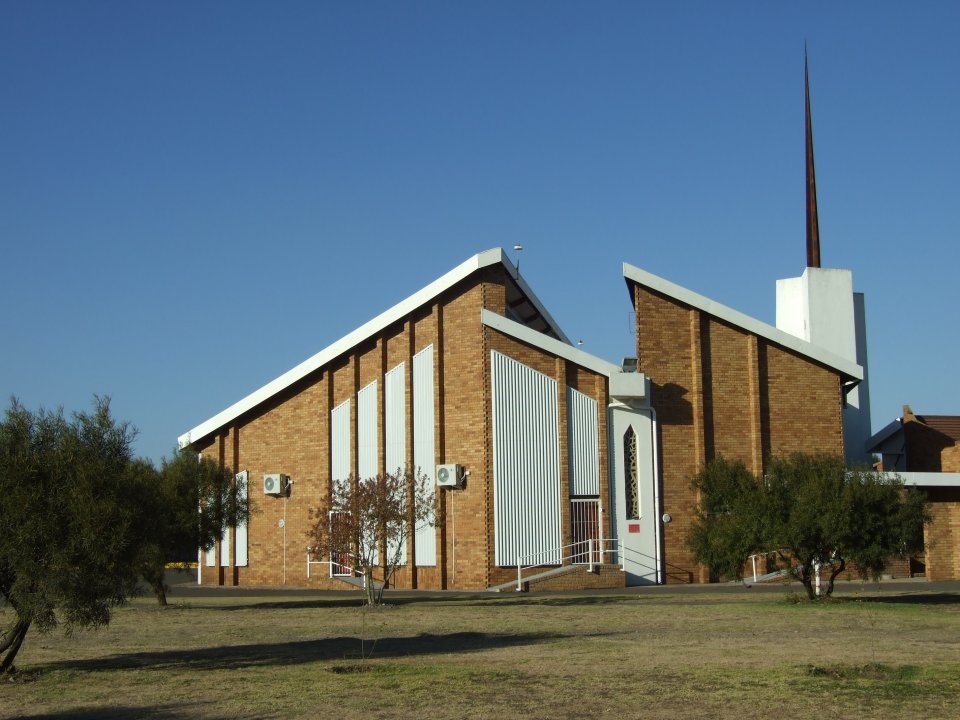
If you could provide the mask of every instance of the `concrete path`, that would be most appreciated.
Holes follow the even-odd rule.
[[[361,598],[361,591],[355,589],[325,590],[297,587],[217,587],[196,585],[196,571],[184,570],[169,570],[167,574],[167,582],[170,587],[168,597],[171,602],[188,601],[193,598],[233,597],[308,598]],[[532,591],[529,595],[595,596],[633,594],[687,594],[691,595],[725,593],[804,593],[803,586],[798,582],[783,582],[758,584],[742,583],[723,583],[700,585],[677,585],[649,586],[596,590],[562,591]],[[923,578],[884,580],[878,582],[840,581],[836,583],[834,594],[839,597],[855,595],[916,595],[926,597],[933,593],[942,597],[941,601],[954,601],[960,603],[960,581],[946,581],[928,582]],[[387,590],[384,597],[389,603],[389,597],[428,597],[482,596],[491,598],[515,596],[512,592],[493,593],[485,591],[431,591]]]

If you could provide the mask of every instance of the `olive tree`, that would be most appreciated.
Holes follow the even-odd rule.
[[[159,471],[154,471],[152,482],[141,485],[143,496],[142,507],[146,510],[140,528],[144,540],[140,553],[140,572],[155,594],[160,605],[167,605],[164,571],[166,563],[213,547],[227,527],[234,527],[248,520],[248,507],[246,489],[238,485],[231,470],[206,457],[198,458],[196,451],[186,449],[173,452],[171,459],[164,458]]]
[[[851,565],[862,578],[877,578],[894,556],[905,557],[922,549],[923,524],[929,520],[924,497],[919,491],[905,488],[900,480],[872,471],[846,468],[841,458],[824,454],[798,454],[771,458],[762,479],[752,475],[741,463],[731,463],[719,458],[707,464],[693,480],[693,487],[700,493],[700,508],[687,540],[697,560],[716,573],[741,579],[749,555],[775,553],[803,585],[810,599],[817,597],[815,582],[818,572],[827,573],[825,596],[832,595],[835,579]]]
[[[141,514],[136,501],[144,478],[144,465],[132,462],[131,444],[136,432],[126,423],[118,423],[111,416],[108,399],[96,398],[91,412],[78,412],[69,419],[60,412],[30,411],[13,399],[0,425],[0,566],[0,596],[13,613],[0,635],[0,672],[12,671],[15,658],[31,626],[43,632],[62,625],[68,632],[77,627],[97,627],[109,622],[111,608],[123,602],[136,590],[140,537],[137,525]]]
[[[688,543],[698,561],[708,567],[712,578],[727,577],[738,577],[751,554],[763,545],[761,515],[760,509],[763,501],[760,483],[741,461],[734,462],[718,457],[703,468],[693,479],[692,484],[700,499],[695,521],[688,536]]]

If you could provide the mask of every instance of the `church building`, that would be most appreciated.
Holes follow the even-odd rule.
[[[864,296],[854,292],[851,271],[821,268],[808,90],[807,95],[807,266],[800,277],[777,281],[776,326],[769,325],[635,266],[623,264],[623,276],[636,324],[636,355],[616,365],[575,347],[503,251],[495,248],[475,255],[351,333],[181,436],[178,442],[234,470],[252,509],[247,524],[230,530],[199,562],[198,581],[207,584],[342,588],[357,581],[355,570],[334,561],[329,548],[310,548],[312,513],[323,506],[334,482],[416,468],[436,484],[434,524],[411,529],[402,566],[391,580],[392,587],[433,589],[582,588],[710,581],[706,568],[697,565],[685,541],[698,505],[690,480],[703,465],[719,455],[743,462],[758,475],[769,457],[796,451],[845,455],[850,466],[871,462]]]
[[[709,580],[691,557],[684,540],[697,505],[689,481],[702,464],[718,454],[743,460],[758,473],[768,455],[799,450],[844,452],[844,401],[864,378],[861,364],[784,330],[761,322],[636,267],[624,264],[623,275],[636,318],[637,355],[618,366],[575,347],[500,248],[479,253],[337,342],[183,435],[179,441],[233,469],[246,482],[252,511],[247,526],[233,529],[200,562],[201,583],[338,587],[354,578],[320,552],[307,555],[312,517],[335,481],[390,472],[399,467],[419,468],[435,481],[438,466],[453,470],[455,480],[437,486],[435,525],[417,528],[407,545],[404,565],[394,578],[395,587],[470,589],[513,587],[517,582],[537,588],[600,587]],[[270,486],[278,476],[293,480],[288,494]]]

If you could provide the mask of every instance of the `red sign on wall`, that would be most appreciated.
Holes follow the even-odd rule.
[[[638,523],[630,523],[632,524],[628,524],[628,532],[631,533],[639,533],[640,531],[640,524]]]

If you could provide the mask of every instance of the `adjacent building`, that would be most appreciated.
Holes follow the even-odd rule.
[[[930,415],[916,415],[909,405],[905,405],[901,416],[886,426],[869,440],[868,449],[881,456],[880,469],[901,478],[905,485],[922,489],[930,502],[931,521],[924,529],[923,571],[928,580],[960,579],[960,443],[960,416]]]

